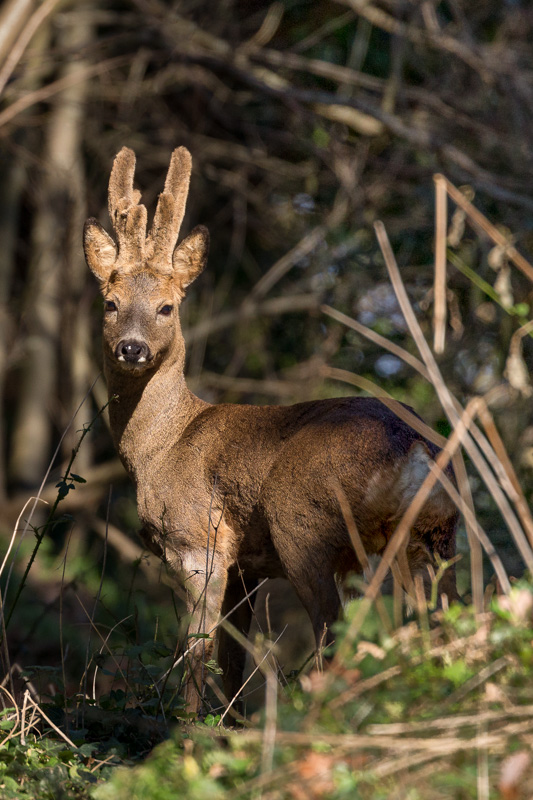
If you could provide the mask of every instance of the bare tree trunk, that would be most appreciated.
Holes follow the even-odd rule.
[[[10,304],[11,285],[16,255],[21,194],[24,186],[26,170],[20,162],[12,162],[7,165],[7,158],[4,167],[0,172],[3,198],[3,209],[0,218],[0,241],[3,245],[0,249],[0,341],[3,345],[0,349],[0,408],[3,409],[5,388],[6,372],[8,368],[13,334],[13,321],[9,310]],[[0,453],[0,502],[4,502],[6,495],[6,476],[5,461],[7,453],[2,449]],[[0,443],[2,448],[6,447],[6,432],[3,412],[0,416]]]
[[[14,481],[20,485],[35,486],[42,479],[50,456],[54,435],[64,424],[72,410],[58,407],[57,397],[70,396],[69,386],[73,385],[66,360],[62,363],[60,358],[62,335],[65,288],[72,285],[72,274],[78,274],[75,283],[79,286],[80,265],[73,256],[74,230],[79,235],[81,220],[83,216],[80,146],[86,84],[80,83],[60,94],[49,115],[43,157],[44,167],[38,191],[32,235],[32,255],[25,309],[28,329],[27,352],[21,383],[21,395],[13,437],[11,471]],[[89,34],[86,24],[81,24],[76,14],[65,15],[58,36],[57,47],[75,55],[86,41]],[[83,68],[84,62],[66,57],[60,78]],[[79,385],[79,375],[74,382]]]

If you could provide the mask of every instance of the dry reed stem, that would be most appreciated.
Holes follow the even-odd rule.
[[[371,341],[388,350],[413,368],[430,382],[429,374],[422,361],[421,361],[402,347],[364,325],[358,321],[327,305],[321,305],[320,310],[326,315],[361,334]]]
[[[485,683],[492,677],[504,668],[513,665],[513,658],[510,656],[502,656],[490,664],[464,683],[457,689],[445,698],[443,705],[449,707],[461,701],[471,692],[478,688]]]
[[[503,749],[507,743],[506,731],[487,733],[480,737],[466,739],[455,736],[425,737],[401,737],[386,735],[350,734],[324,734],[317,732],[309,733],[294,731],[276,730],[275,742],[280,745],[297,746],[315,746],[319,744],[324,744],[335,747],[337,751],[351,751],[361,749],[402,751],[416,753],[417,751],[430,753],[436,758],[469,749],[474,749],[480,746]],[[216,728],[217,734],[228,737],[239,736],[239,741],[244,737],[250,741],[263,741],[264,731],[249,730],[244,734],[236,734],[230,730]]]
[[[503,564],[489,538],[472,514],[471,510],[461,497],[447,476],[437,469],[436,464],[430,465],[431,471],[436,473],[443,487],[457,506],[470,526],[470,528],[484,548],[486,553],[489,558],[503,590],[506,594],[510,592],[511,586]]]
[[[393,564],[393,619],[395,628],[400,628],[403,623],[403,612],[404,596],[401,581],[394,573],[394,562]]]
[[[454,401],[442,377],[432,353],[425,339],[410,302],[391,248],[383,223],[377,221],[374,226],[394,290],[406,321],[422,357],[440,401],[452,425],[457,425],[460,418],[456,409]],[[507,499],[485,461],[473,438],[468,434],[464,440],[463,445],[494,499],[515,541],[517,547],[529,571],[533,573],[533,552],[525,535]]]
[[[423,733],[434,730],[456,730],[466,727],[475,727],[480,721],[500,723],[505,718],[533,718],[533,705],[527,706],[515,706],[502,709],[482,711],[472,715],[452,715],[435,719],[430,719],[405,723],[378,723],[369,725],[366,732],[370,735],[380,735],[401,736],[419,731]]]
[[[373,571],[371,566],[348,500],[339,482],[335,481],[334,486],[334,490],[357,558],[361,566],[364,575],[367,581],[372,579],[373,575]],[[380,592],[376,598],[376,607],[382,623],[386,631],[390,632],[392,629],[391,621],[384,604]]]
[[[249,48],[254,49],[258,47],[263,47],[271,41],[278,29],[284,13],[284,7],[282,3],[278,2],[273,2],[269,7],[263,20],[259,28],[253,36],[239,47],[239,52]]]
[[[367,379],[361,380],[361,376],[336,368],[324,367],[321,373],[326,377],[355,385],[368,387],[369,391],[410,427],[422,435],[427,439],[437,446],[442,449],[447,443],[447,438],[436,432],[430,427],[419,417],[407,407],[394,398],[387,392],[372,382]]]
[[[447,193],[458,206],[463,209],[475,228],[485,233],[492,239],[494,243],[505,249],[506,254],[516,267],[533,282],[533,268],[529,262],[521,255],[496,226],[495,226],[471,203],[465,197],[445,176],[438,174],[434,178],[445,182]]]
[[[472,598],[474,609],[477,617],[484,612],[483,562],[482,545],[476,529],[477,523],[473,498],[462,452],[458,451],[452,458],[452,462],[460,496],[468,513],[463,512],[467,537],[470,553],[470,567]],[[480,525],[477,529],[483,531]]]
[[[406,551],[408,543],[408,536],[403,541],[400,547],[396,558],[396,562],[398,566],[399,576],[404,590],[410,602],[414,609],[417,603],[416,596],[416,589],[410,569],[407,557]]]
[[[510,481],[516,493],[515,505],[522,524],[528,536],[530,544],[533,548],[533,519],[517,477],[502,440],[494,422],[493,417],[486,403],[482,401],[479,408],[479,416],[492,447],[496,453],[500,462],[505,470]]]
[[[447,224],[447,199],[446,184],[441,175],[434,176],[435,185],[435,258],[434,281],[434,349],[436,353],[443,354],[445,347],[446,321],[446,246]]]

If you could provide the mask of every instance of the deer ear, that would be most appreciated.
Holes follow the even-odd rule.
[[[103,283],[107,280],[114,266],[117,256],[117,248],[114,241],[107,233],[96,219],[90,218],[85,222],[83,238],[84,251],[87,264],[98,280]]]
[[[199,225],[175,248],[172,259],[174,275],[181,289],[184,290],[203,270],[206,265],[209,247],[209,233],[206,227]]]

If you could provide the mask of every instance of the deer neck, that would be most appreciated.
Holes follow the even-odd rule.
[[[189,423],[209,404],[194,395],[186,385],[182,366],[176,362],[171,364],[164,363],[152,372],[137,376],[120,371],[106,363],[104,370],[107,382],[110,401],[109,411],[112,435],[121,460],[136,483],[145,469],[149,470],[154,461],[163,457],[176,443]]]

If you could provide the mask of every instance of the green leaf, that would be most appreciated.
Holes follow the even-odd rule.
[[[206,726],[211,727],[216,727],[221,719],[221,715],[219,714],[215,715],[211,714],[208,714],[205,718],[204,723]]]
[[[224,672],[223,671],[219,666],[217,661],[213,659],[210,659],[205,665],[210,672],[214,674],[220,675]]]

